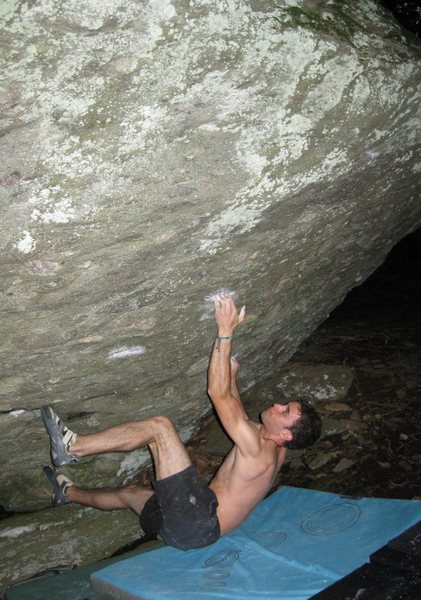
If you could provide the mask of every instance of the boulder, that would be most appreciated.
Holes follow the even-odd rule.
[[[421,224],[420,188],[421,70],[419,41],[404,32],[387,12],[372,0],[317,2],[306,0],[279,0],[275,5],[259,0],[106,0],[6,2],[0,10],[2,87],[0,91],[0,179],[2,271],[0,335],[3,370],[0,383],[1,503],[8,511],[31,511],[48,507],[49,491],[40,467],[49,461],[47,440],[39,416],[39,407],[49,403],[79,434],[163,412],[172,418],[186,440],[210,407],[206,392],[206,367],[215,330],[212,303],[204,299],[221,286],[236,290],[249,315],[234,344],[242,363],[242,379],[245,388],[272,376],[353,287],[361,283],[383,260],[394,244]],[[122,484],[131,480],[149,459],[146,452],[92,458],[72,467],[72,477],[82,485]]]
[[[15,583],[40,576],[68,570],[77,566],[110,557],[121,548],[140,541],[141,533],[137,517],[129,511],[112,511],[105,513],[90,508],[67,505],[57,509],[47,509],[23,515],[16,515],[8,519],[6,524],[0,528],[0,545],[2,560],[2,567],[0,575],[0,590]],[[113,536],[107,535],[112,530]]]

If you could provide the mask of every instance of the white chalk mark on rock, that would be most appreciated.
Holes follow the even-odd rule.
[[[113,350],[108,354],[107,359],[110,360],[118,359],[127,358],[143,354],[146,352],[146,348],[142,346],[135,346],[131,347],[120,347]]]

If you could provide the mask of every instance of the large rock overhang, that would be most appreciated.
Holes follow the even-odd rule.
[[[210,406],[206,393],[206,368],[214,332],[212,304],[203,299],[221,286],[236,290],[249,315],[234,344],[242,362],[242,383],[245,388],[273,374],[353,287],[359,284],[381,263],[392,246],[421,223],[420,188],[421,71],[419,42],[404,33],[377,3],[370,1],[313,2],[281,0],[276,4],[246,0],[169,1],[109,0],[105,2],[41,0],[29,3],[9,2],[1,9],[3,46],[0,179],[2,259],[2,378],[0,384],[0,432],[2,441],[1,502],[8,510],[31,510],[49,505],[49,493],[40,466],[48,462],[48,445],[39,417],[39,406],[49,403],[81,433],[158,413],[169,414],[186,440]],[[127,456],[102,457],[74,467],[79,484],[128,482],[149,457],[145,452]]]

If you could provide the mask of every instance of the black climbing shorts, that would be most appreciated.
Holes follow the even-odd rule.
[[[153,484],[155,493],[146,503],[140,515],[140,525],[146,534],[154,536],[159,535],[166,544],[185,550],[206,546],[216,541],[220,536],[220,527],[216,512],[218,504],[216,496],[212,490],[200,480],[195,467],[191,464],[187,469],[161,480],[156,480]]]

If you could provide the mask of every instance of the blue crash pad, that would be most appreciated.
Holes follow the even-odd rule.
[[[262,598],[305,600],[349,573],[369,560],[369,555],[407,528],[421,519],[421,501],[362,498],[358,499],[344,497],[334,494],[285,486],[261,502],[241,526],[206,548],[186,552],[170,547],[164,547],[114,564],[91,575],[91,583],[94,590],[104,595],[123,600],[140,598],[144,600],[181,600],[222,599],[237,600]]]

